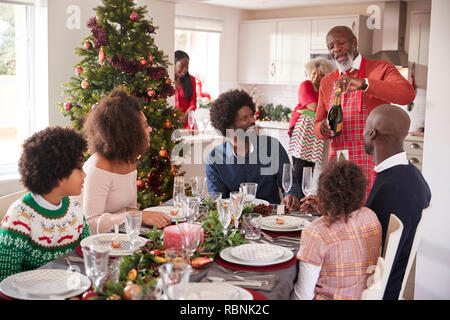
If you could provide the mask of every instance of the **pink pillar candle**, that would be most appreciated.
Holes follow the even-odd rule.
[[[172,225],[164,228],[163,231],[164,235],[163,239],[164,247],[165,249],[170,248],[182,249],[182,246],[180,232],[177,225]],[[200,244],[204,239],[204,232],[203,228],[199,225],[197,226],[201,229],[200,240]]]

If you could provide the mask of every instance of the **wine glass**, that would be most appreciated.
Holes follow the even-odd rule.
[[[182,201],[183,215],[188,223],[191,223],[195,221],[198,215],[199,210],[200,200],[194,197],[184,197]]]
[[[231,221],[232,216],[232,212],[231,208],[230,199],[218,199],[217,202],[217,206],[219,215],[219,219],[222,225],[224,235],[228,234],[227,233],[227,229]]]
[[[285,192],[286,194],[291,189],[293,181],[293,174],[292,165],[289,163],[285,163],[283,166],[282,185],[283,189]]]
[[[194,111],[192,110],[191,109],[188,113],[188,123],[191,130],[193,129],[193,127],[195,120],[194,115]]]
[[[305,196],[308,196],[312,194],[313,190],[313,181],[312,168],[310,167],[305,167],[303,168],[302,185],[302,190]]]
[[[235,220],[234,222],[235,228],[236,231],[238,228],[239,223],[239,219],[241,215],[244,203],[244,199],[245,195],[243,193],[239,192],[231,192],[230,195],[231,202],[232,208],[232,215]]]
[[[126,232],[128,235],[130,243],[130,250],[134,251],[135,250],[137,241],[140,234],[140,230],[142,222],[142,212],[136,208],[127,208],[126,215],[126,219],[125,224],[126,228]]]
[[[82,247],[83,256],[85,269],[86,274],[92,282],[95,287],[100,288],[101,285],[106,275],[108,267],[109,261],[110,248],[106,246],[90,245]]]
[[[202,228],[201,225],[192,223],[182,223],[177,225],[180,233],[181,241],[184,252],[185,251],[188,261],[189,265],[191,261],[191,257],[199,245],[201,236],[201,232]]]
[[[190,178],[190,179],[192,194],[195,197],[203,198],[205,193],[207,180],[206,181],[206,177],[200,176],[194,176]]]
[[[187,264],[181,267],[175,268],[172,263],[166,263],[161,265],[158,269],[162,280],[164,291],[168,299],[173,300],[184,300],[189,288],[189,280],[192,269],[192,267]]]

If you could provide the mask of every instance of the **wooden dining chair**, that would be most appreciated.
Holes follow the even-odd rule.
[[[417,226],[413,242],[408,260],[408,264],[407,265],[402,283],[402,287],[399,296],[398,300],[404,300],[404,292],[409,276],[410,272],[416,256],[417,251],[421,238],[424,224],[428,218],[429,214],[431,211],[431,203],[428,207],[423,210],[421,218]]]
[[[399,218],[391,213],[384,246],[381,256],[378,260],[375,268],[375,272],[379,270],[377,276],[372,278],[375,282],[369,281],[367,290],[370,292],[363,292],[365,298],[367,299],[382,300],[389,277],[396,254],[403,230],[403,224]],[[373,271],[373,266],[368,268],[368,272]],[[383,262],[380,262],[380,258],[382,258]],[[379,262],[381,266],[377,266]],[[370,283],[371,287],[368,287]]]
[[[12,203],[16,200],[20,198],[28,192],[27,190],[23,190],[16,192],[5,195],[1,197],[0,198],[0,222],[6,214],[8,209]]]

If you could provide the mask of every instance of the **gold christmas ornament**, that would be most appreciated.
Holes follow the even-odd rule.
[[[100,48],[99,55],[99,61],[101,66],[103,65],[105,58],[105,54],[103,48]]]
[[[88,89],[90,87],[90,83],[86,80],[83,80],[81,83],[81,87],[84,89]]]

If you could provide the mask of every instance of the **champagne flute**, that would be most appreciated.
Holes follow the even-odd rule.
[[[224,237],[227,233],[227,229],[231,221],[232,213],[230,201],[229,199],[221,199],[217,200],[217,206],[219,215],[219,219],[222,225],[223,229]]]
[[[308,196],[312,194],[313,190],[313,181],[312,168],[310,167],[305,167],[303,168],[302,185],[302,190],[305,196]]]
[[[293,181],[293,174],[292,165],[289,163],[285,163],[283,166],[282,185],[283,189],[285,192],[286,194],[291,189]]]
[[[244,203],[244,199],[245,195],[243,193],[239,192],[232,192],[231,191],[230,196],[232,207],[232,215],[235,220],[234,222],[235,228],[235,230],[237,230],[239,225],[239,219],[242,213],[242,211]]]
[[[190,110],[188,114],[188,123],[191,130],[193,129],[194,121],[195,121],[194,116],[194,111],[192,110]]]

